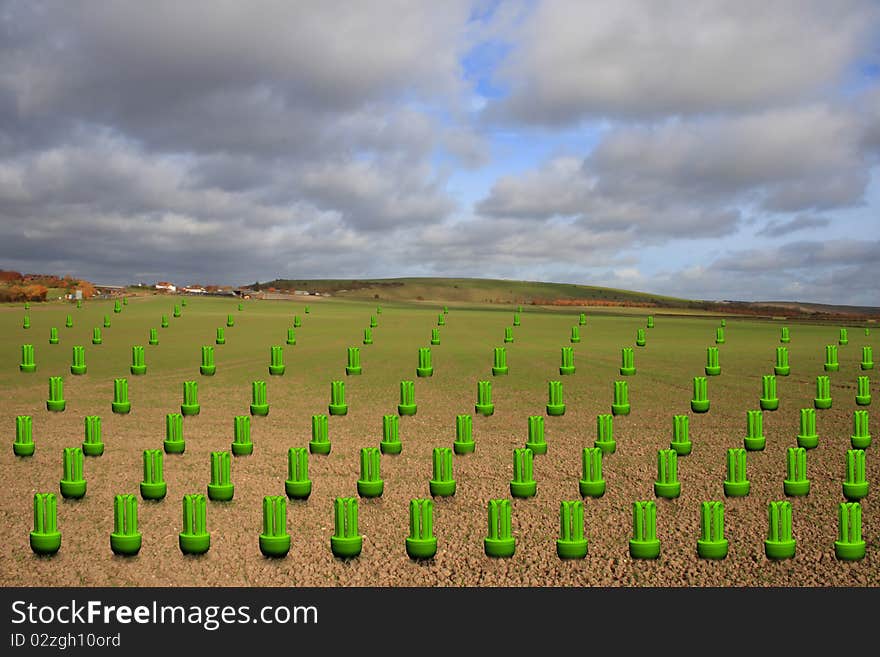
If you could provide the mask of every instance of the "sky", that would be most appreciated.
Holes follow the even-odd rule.
[[[667,0],[354,1],[223,0],[79,1],[0,0],[0,268],[30,273],[68,274],[104,284],[155,282],[243,284],[280,278],[479,277],[602,285],[698,299],[780,300],[880,306],[880,4],[871,0]]]

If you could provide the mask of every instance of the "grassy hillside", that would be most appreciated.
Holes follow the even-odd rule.
[[[509,303],[532,304],[588,301],[597,303],[645,305],[664,307],[689,307],[699,305],[699,302],[639,292],[592,286],[556,283],[464,278],[396,278],[392,279],[378,279],[296,280],[280,279],[261,284],[262,288],[271,287],[287,290],[294,289],[327,292],[339,297],[406,301],[421,300],[473,303]]]

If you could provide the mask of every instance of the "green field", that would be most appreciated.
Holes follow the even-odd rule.
[[[189,297],[180,318],[170,317],[181,296],[132,298],[121,314],[113,314],[113,301],[86,302],[81,309],[62,303],[31,304],[29,329],[22,329],[22,304],[0,308],[0,423],[8,442],[0,452],[0,473],[6,485],[2,501],[0,585],[517,585],[668,584],[805,585],[880,584],[880,514],[870,495],[862,504],[868,556],[856,565],[834,560],[838,502],[852,426],[856,376],[870,374],[877,407],[876,373],[859,371],[862,346],[878,343],[859,326],[849,326],[849,344],[840,348],[840,371],[830,374],[833,409],[818,412],[820,447],[809,452],[810,497],[792,499],[798,556],[782,566],[763,557],[768,501],[782,499],[786,448],[795,446],[800,408],[812,407],[816,376],[823,373],[824,344],[837,344],[839,325],[791,323],[790,376],[777,378],[781,410],[763,413],[767,449],[749,454],[750,496],[725,501],[730,556],[718,563],[696,559],[700,501],[723,500],[726,448],[743,446],[746,410],[758,408],[762,374],[772,374],[781,322],[727,319],[726,343],[719,346],[722,376],[708,377],[710,412],[691,413],[692,377],[701,376],[719,319],[712,317],[658,317],[644,348],[634,346],[637,329],[645,327],[647,311],[590,312],[578,345],[568,341],[579,310],[525,306],[512,344],[503,345],[504,329],[511,326],[515,307],[451,304],[439,345],[432,347],[434,376],[416,378],[418,348],[428,346],[443,305],[331,298],[296,301],[243,301]],[[345,380],[349,415],[330,418],[331,454],[309,456],[314,492],[307,502],[289,501],[288,520],[293,546],[285,560],[264,560],[257,547],[263,495],[283,495],[288,447],[308,445],[312,414],[327,414],[332,380]],[[270,415],[251,419],[254,455],[233,458],[234,501],[208,504],[212,548],[203,558],[183,557],[177,547],[182,495],[206,492],[210,451],[229,450],[234,416],[248,414],[252,380],[266,380]],[[414,380],[418,414],[400,419],[403,454],[381,458],[386,493],[377,500],[360,500],[360,528],[365,537],[363,554],[349,563],[332,558],[332,498],[355,495],[360,447],[379,446],[383,415],[397,413],[400,380]],[[180,412],[183,381],[198,380],[201,414],[184,419],[185,454],[165,456],[166,500],[140,503],[142,553],[131,560],[113,556],[109,547],[114,493],[138,493],[143,449],[163,447],[166,414]],[[632,414],[613,419],[617,451],[603,459],[608,491],[603,498],[585,500],[585,533],[591,543],[584,561],[562,562],[555,555],[560,500],[578,499],[581,451],[596,439],[596,415],[610,413],[614,380],[628,380]],[[59,500],[60,553],[51,558],[36,558],[28,546],[34,492],[58,492],[62,448],[81,444],[86,415],[101,415],[106,453],[86,460],[87,496],[80,501]],[[475,454],[455,457],[456,496],[435,501],[434,524],[440,548],[429,564],[411,562],[404,550],[410,499],[428,496],[432,447],[451,447],[457,414],[473,414]],[[512,448],[524,446],[528,416],[544,415],[549,453],[534,457],[538,497],[513,502],[515,557],[492,560],[483,554],[488,499],[509,497]],[[689,415],[693,453],[679,459],[680,499],[658,501],[659,560],[634,562],[627,553],[633,501],[653,499],[657,449],[668,448],[675,414]],[[15,416],[33,416],[35,456],[17,459],[12,452]],[[200,376],[200,346],[210,344],[230,313],[236,325],[226,329],[226,344],[215,346],[216,376]],[[48,376],[63,376],[67,409],[60,414],[46,411]],[[563,417],[546,417],[548,381],[562,380],[567,411]],[[478,380],[492,380],[495,415],[485,418],[474,413]],[[113,378],[128,378],[131,414],[112,414]],[[72,345],[84,345],[88,374],[76,377],[69,372]],[[269,346],[284,345],[284,376],[268,376]],[[345,376],[346,347],[360,347],[363,376]],[[506,346],[510,375],[492,377],[493,347]],[[145,346],[147,375],[130,375],[131,345]],[[634,347],[637,375],[620,377],[621,347]],[[20,373],[21,344],[34,344],[37,372]],[[559,376],[560,350],[573,345],[576,374]],[[159,330],[160,345],[147,345],[149,331],[165,313],[171,326]],[[283,344],[295,313],[303,320],[294,347]],[[869,448],[868,480],[880,486],[880,462]],[[111,317],[101,345],[91,345],[92,329]],[[372,314],[378,317],[372,346],[361,343]],[[49,327],[59,327],[60,345],[48,345]],[[75,326],[63,327],[69,313]]]

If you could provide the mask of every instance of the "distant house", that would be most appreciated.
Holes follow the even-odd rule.
[[[177,286],[172,283],[168,282],[156,282],[155,289],[159,291],[172,292],[177,292]]]
[[[113,285],[95,284],[93,286],[96,292],[100,296],[117,296],[122,294],[126,291],[124,286]],[[82,291],[78,289],[79,295],[75,298],[82,298]]]

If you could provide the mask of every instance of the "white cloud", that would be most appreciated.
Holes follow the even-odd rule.
[[[491,116],[545,124],[566,123],[588,117],[654,117],[681,114],[753,110],[818,96],[837,80],[862,49],[878,22],[878,8],[866,0],[847,0],[831,3],[820,0],[786,0],[770,3],[759,0],[689,2],[681,0],[658,3],[651,0],[545,0],[537,4],[530,19],[506,30],[515,49],[499,73],[500,81],[511,88],[511,95],[489,106]]]

